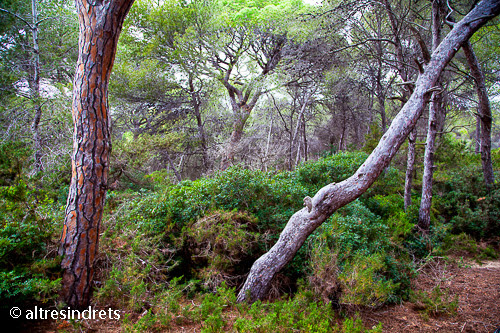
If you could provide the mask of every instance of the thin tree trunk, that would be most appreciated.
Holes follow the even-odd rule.
[[[441,104],[442,100],[442,95],[438,92],[434,92],[431,101],[429,111],[428,129],[424,157],[424,167],[422,185],[422,192],[418,224],[421,230],[425,232],[429,230],[430,224],[430,212],[432,201],[432,195],[434,164],[435,143],[438,130],[440,126],[440,118],[442,118],[442,108]]]
[[[62,297],[70,307],[81,308],[88,306],[90,300],[95,259],[98,251],[99,230],[105,199],[109,169],[108,158],[111,146],[110,137],[108,103],[108,83],[115,56],[116,48],[123,21],[134,0],[116,0],[89,2],[88,0],[76,0],[76,6],[79,17],[80,34],[79,39],[79,56],[74,81],[72,110],[74,125],[74,133],[72,163],[72,175],[61,240],[60,254],[64,256],[61,264],[63,269],[62,286]]]
[[[416,125],[410,133],[408,139],[407,167],[406,170],[405,181],[404,204],[404,208],[406,212],[411,205],[412,201],[411,195],[413,176],[415,159],[415,150],[417,134],[417,127]]]
[[[200,106],[201,104],[199,94],[195,89],[192,76],[190,74],[189,79],[189,93],[191,97],[191,101],[193,108],[197,124],[198,133],[200,137],[200,144],[202,151],[202,155],[203,165],[206,172],[210,169],[210,161],[208,157],[207,150],[206,135],[204,130],[204,126],[201,114]]]
[[[304,118],[303,120],[303,127],[302,125],[303,133],[303,137],[304,155],[304,161],[308,161],[308,144],[306,132],[306,122]]]
[[[42,158],[42,153],[41,140],[39,130],[39,124],[41,119],[42,111],[40,96],[40,61],[38,37],[38,15],[36,5],[36,0],[32,0],[32,28],[31,26],[33,45],[33,71],[32,94],[35,112],[31,127],[33,137],[34,151],[34,172],[43,171]]]
[[[268,155],[270,147],[271,138],[273,126],[274,116],[273,117],[274,113],[272,109],[271,112],[271,119],[270,126],[269,130],[266,144],[266,148],[264,158],[264,169],[267,173],[268,170],[267,165]]]
[[[303,121],[305,111],[307,107],[309,101],[311,97],[316,91],[316,89],[314,89],[311,93],[307,95],[302,106],[298,116],[296,127],[294,133],[292,137],[292,142],[291,140],[292,147],[297,143],[300,148],[299,135],[299,131],[302,124],[302,119]],[[296,155],[296,159],[295,166],[297,166],[299,159]],[[299,151],[301,150],[297,149],[297,155],[300,155]]]
[[[435,143],[438,129],[440,126],[440,121],[443,117],[442,96],[440,92],[434,92],[430,102],[428,125],[427,136],[424,157],[424,167],[422,183],[422,193],[419,213],[418,226],[422,231],[427,232],[430,226],[430,213],[432,202],[433,174],[434,170],[434,163]],[[443,3],[439,0],[432,1],[432,49],[434,52],[441,40],[441,10]]]
[[[296,157],[295,162],[295,168],[297,167],[300,161],[300,157],[301,143],[302,142],[298,141]]]
[[[480,143],[481,139],[480,135],[481,129],[481,121],[479,115],[476,115],[476,122],[475,139],[475,154],[480,154]],[[478,107],[478,111],[479,113],[479,109]]]
[[[493,0],[480,2],[467,16],[455,25],[453,29],[434,52],[429,62],[416,82],[415,89],[409,100],[395,118],[375,149],[354,175],[338,184],[334,183],[328,185],[319,190],[312,199],[311,209],[304,208],[294,214],[288,222],[275,245],[254,263],[244,285],[238,295],[237,300],[241,302],[246,300],[252,302],[266,295],[272,278],[291,260],[310,234],[339,208],[356,199],[370,187],[394,156],[418,120],[429,97],[431,88],[433,88],[444,68],[453,57],[463,42],[467,41],[474,32],[490,19],[500,13],[500,2]]]
[[[415,147],[417,135],[417,126],[410,132],[408,140],[407,169],[406,167],[404,202],[405,211],[411,206],[412,200],[411,196],[415,158]],[[396,51],[396,56],[398,63],[397,69],[404,83],[409,81],[408,72],[404,64],[405,64],[402,45],[399,35],[399,30],[397,21],[390,4],[388,0],[384,0],[384,2],[394,36],[394,43]],[[412,91],[409,86],[403,86],[403,103],[406,103]]]
[[[165,154],[167,158],[167,160],[175,175],[178,182],[181,182],[182,180],[182,178],[180,174],[177,170],[172,160],[168,151],[165,151]]]
[[[480,125],[480,147],[483,175],[486,187],[489,188],[495,183],[491,155],[491,139],[492,115],[487,91],[485,83],[485,79],[478,62],[470,42],[468,42],[463,44],[463,49],[467,59],[471,72],[476,84],[476,89],[479,102],[478,106]]]

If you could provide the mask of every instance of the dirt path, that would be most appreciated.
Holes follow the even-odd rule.
[[[374,312],[362,312],[365,324],[383,322],[383,332],[478,332],[493,333],[500,325],[500,261],[491,261],[480,265],[474,264],[450,265],[443,262],[432,263],[422,270],[415,282],[415,289],[430,292],[438,285],[442,291],[448,289],[449,300],[451,301],[458,295],[458,305],[456,309],[456,315],[432,315],[426,316],[418,301],[414,303],[406,302],[400,305],[388,307]]]

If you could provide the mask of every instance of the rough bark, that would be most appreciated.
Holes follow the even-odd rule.
[[[397,65],[397,69],[403,82],[409,82],[409,76],[407,66],[403,54],[403,48],[399,34],[401,33],[394,13],[388,0],[384,0],[384,3],[394,37],[394,44],[396,52]],[[417,126],[410,133],[408,140],[407,166],[406,170],[405,183],[404,202],[405,212],[412,203],[412,199],[411,195],[415,160],[415,149],[417,134]],[[402,103],[406,103],[409,98],[412,91],[411,86],[403,86]]]
[[[223,170],[227,169],[233,162],[240,143],[243,136],[243,130],[246,123],[254,106],[248,106],[246,105],[242,107],[238,106],[238,110],[234,111],[236,119],[233,122],[233,128],[230,139],[227,145],[224,155],[222,159],[221,168]]]
[[[424,167],[422,185],[422,189],[421,202],[419,210],[419,214],[418,225],[421,230],[427,232],[430,226],[430,212],[432,201],[432,195],[434,164],[435,143],[442,116],[442,95],[438,92],[434,92],[431,101],[429,109],[429,114],[428,127],[424,157]]]
[[[434,159],[436,136],[441,123],[444,119],[442,104],[442,97],[441,92],[434,92],[430,103],[427,134],[424,156],[424,167],[422,183],[422,188],[421,201],[419,211],[418,226],[422,231],[427,232],[430,226],[430,213],[432,201],[433,176],[434,168]],[[444,3],[439,0],[432,1],[432,50],[434,51],[440,43],[442,26],[441,25],[441,14]]]
[[[491,155],[491,140],[492,118],[491,110],[484,76],[474,52],[471,44],[468,42],[463,44],[463,49],[467,59],[469,66],[471,70],[471,74],[475,81],[477,96],[478,94],[478,115],[480,122],[479,137],[480,135],[480,149],[483,173],[483,175],[486,187],[491,187],[494,183],[494,176]]]
[[[290,153],[290,159],[292,159],[293,152],[293,147],[297,146],[297,152],[295,157],[296,159],[295,163],[295,167],[297,166],[300,160],[300,143],[299,138],[300,134],[299,131],[301,127],[305,127],[304,113],[308,105],[310,99],[317,89],[316,88],[308,94],[306,96],[298,115],[296,127],[291,140]],[[304,145],[305,143],[304,151],[308,150],[307,149],[307,140],[304,136]],[[305,137],[305,129],[304,131],[304,135]],[[304,158],[307,160],[307,157]]]
[[[429,90],[434,87],[442,71],[464,42],[468,40],[473,33],[492,17],[496,16],[500,11],[500,2],[493,0],[481,2],[465,17],[457,24],[433,53],[429,63],[425,66],[424,71],[417,79],[414,91],[406,104],[395,118],[377,146],[360,168],[352,176],[338,184],[334,183],[327,185],[318,191],[311,200],[311,209],[304,208],[294,214],[288,222],[275,245],[254,263],[245,283],[237,297],[238,301],[254,301],[265,296],[272,278],[291,260],[310,234],[326,220],[337,209],[356,199],[369,188],[395,155],[397,151],[417,122],[430,95]]]
[[[192,75],[189,76],[189,93],[191,98],[191,102],[196,120],[197,124],[198,134],[200,138],[200,144],[202,151],[202,157],[204,169],[206,172],[211,168],[210,161],[208,154],[207,141],[205,132],[204,127],[204,123],[202,119],[201,108],[200,108],[202,103],[200,97],[199,90],[196,90],[194,84]]]
[[[413,177],[415,158],[415,150],[417,134],[417,127],[414,128],[410,133],[408,140],[407,166],[405,177],[404,207],[406,212],[412,203],[411,193]]]
[[[32,0],[32,24],[31,28],[32,32],[33,48],[33,61],[32,65],[33,69],[33,76],[31,85],[32,93],[32,97],[34,105],[34,117],[31,125],[31,129],[33,137],[34,155],[34,172],[43,171],[41,139],[40,137],[39,128],[42,112],[40,97],[40,55],[38,39],[38,24],[39,26],[37,9],[35,0]]]
[[[74,124],[72,167],[72,175],[61,240],[60,254],[64,255],[61,265],[63,269],[62,288],[62,298],[70,307],[83,308],[89,304],[94,270],[94,262],[98,250],[99,232],[106,192],[109,167],[108,160],[111,145],[110,138],[108,104],[108,83],[115,55],[118,39],[124,19],[134,0],[109,0],[99,1],[75,0],[79,19],[80,32],[79,39],[79,54],[74,82],[72,111]]]

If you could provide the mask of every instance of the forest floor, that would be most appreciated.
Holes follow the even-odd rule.
[[[486,261],[481,264],[473,262],[456,261],[450,264],[445,261],[438,260],[430,263],[420,273],[414,282],[414,291],[423,291],[429,294],[438,287],[445,294],[440,296],[443,300],[448,295],[448,300],[452,301],[458,296],[458,303],[454,314],[427,315],[421,308],[425,307],[419,301],[408,302],[398,305],[388,306],[375,311],[364,310],[361,315],[366,326],[382,322],[384,332],[478,332],[493,333],[500,325],[500,261]]]
[[[374,326],[381,322],[383,326],[383,332],[476,332],[493,333],[500,325],[500,260],[490,261],[485,261],[480,264],[460,258],[453,260],[443,260],[439,259],[431,261],[421,268],[418,276],[414,281],[414,290],[416,294],[421,296],[421,301],[418,297],[411,302],[388,306],[378,309],[356,309],[367,328]],[[46,320],[23,327],[22,332],[71,332],[75,330],[66,322]],[[120,322],[115,320],[95,321],[88,322],[79,327],[76,331],[81,332],[123,332]],[[168,332],[198,332],[202,329],[199,323],[194,325],[172,327]],[[437,311],[432,311],[426,303],[433,290],[438,292],[432,304],[438,306]],[[457,302],[450,309],[445,306],[456,300]],[[226,327],[229,332],[232,327]]]

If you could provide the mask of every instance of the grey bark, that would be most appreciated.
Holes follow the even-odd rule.
[[[431,101],[429,111],[428,129],[424,157],[424,167],[422,185],[422,192],[419,213],[418,225],[422,231],[427,232],[430,226],[430,212],[432,201],[433,174],[434,170],[434,163],[435,143],[438,130],[442,118],[443,118],[441,105],[442,99],[441,93],[438,92],[434,92]]]
[[[476,89],[478,97],[478,115],[480,122],[480,128],[479,132],[480,138],[480,147],[483,175],[486,187],[490,187],[495,183],[491,155],[491,139],[492,115],[484,76],[470,42],[468,42],[463,44],[463,49],[467,59],[469,66],[471,70],[471,74],[475,81]]]
[[[384,4],[388,15],[392,31],[394,35],[394,44],[396,51],[396,56],[398,63],[397,69],[403,82],[408,82],[409,80],[408,71],[405,65],[405,62],[403,54],[403,49],[399,35],[400,31],[396,19],[395,15],[388,0],[384,0]],[[408,140],[407,165],[405,179],[404,206],[406,211],[412,202],[411,195],[415,160],[415,148],[417,133],[417,128],[415,127],[410,133]],[[411,93],[411,86],[403,86],[403,93],[402,100],[405,104]]]
[[[405,177],[404,207],[406,212],[412,203],[411,193],[413,177],[415,158],[415,147],[417,135],[417,128],[416,125],[410,133],[408,140],[407,166]]]
[[[38,37],[38,16],[36,4],[36,0],[32,0],[32,24],[31,28],[32,32],[33,48],[33,62],[32,97],[34,105],[34,117],[31,125],[31,129],[33,137],[34,153],[34,172],[43,171],[41,145],[41,140],[39,130],[39,126],[41,118],[42,112],[40,97],[40,61]]]
[[[275,245],[254,263],[245,283],[239,293],[237,301],[254,301],[265,296],[273,277],[291,260],[310,234],[326,220],[334,211],[356,199],[370,187],[394,156],[418,120],[430,95],[429,90],[434,87],[442,71],[464,42],[485,23],[500,12],[500,2],[496,0],[481,1],[472,11],[459,22],[455,26],[433,53],[429,62],[425,67],[424,71],[417,79],[414,92],[406,104],[395,118],[375,149],[354,175],[339,183],[328,184],[317,192],[312,199],[311,209],[304,208],[295,213],[288,222]]]
[[[433,174],[435,168],[434,163],[435,143],[438,130],[444,117],[442,105],[442,97],[441,92],[434,92],[431,101],[429,109],[428,127],[424,157],[424,167],[422,183],[422,187],[421,202],[419,210],[419,214],[418,225],[422,231],[427,232],[430,226],[430,213],[432,202]],[[441,12],[444,4],[439,0],[432,1],[432,49],[434,52],[441,40]]]

